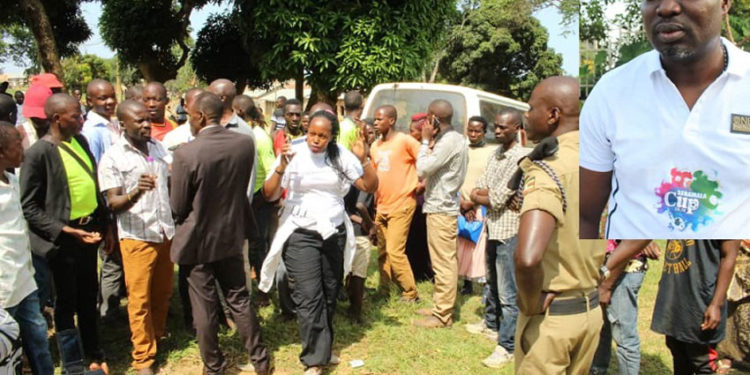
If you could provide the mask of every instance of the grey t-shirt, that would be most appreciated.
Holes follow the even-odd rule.
[[[439,134],[432,151],[424,144],[420,147],[416,164],[418,177],[426,179],[425,201],[423,207],[423,213],[442,213],[458,215],[459,211],[459,205],[458,192],[464,181],[468,163],[468,139],[454,129],[446,132]]]

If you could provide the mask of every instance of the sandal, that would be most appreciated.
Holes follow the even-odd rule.
[[[728,359],[723,359],[718,361],[718,368],[716,372],[716,374],[720,375],[724,375],[729,374],[732,372],[732,361]]]

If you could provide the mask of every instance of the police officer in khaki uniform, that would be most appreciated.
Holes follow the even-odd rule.
[[[515,255],[515,271],[518,288],[517,301],[519,309],[515,349],[515,368],[517,374],[587,374],[598,344],[602,320],[597,291],[600,267],[603,263],[606,243],[596,240],[579,241],[578,215],[579,173],[578,161],[579,149],[578,119],[579,115],[579,86],[577,80],[567,77],[551,77],[541,82],[533,91],[529,101],[530,108],[526,116],[528,138],[539,143],[533,152],[519,163],[523,176],[521,189],[522,195],[518,245]]]

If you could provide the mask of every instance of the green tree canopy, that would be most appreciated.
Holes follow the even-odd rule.
[[[222,0],[102,0],[103,10],[100,22],[100,30],[103,38],[107,45],[116,50],[123,61],[138,68],[146,80],[164,82],[177,76],[177,71],[187,60],[190,49],[187,43],[189,39],[189,17],[193,10],[201,7],[210,2],[218,3]],[[175,46],[179,52],[174,54]]]
[[[246,85],[253,87],[262,87],[270,85],[270,80],[263,78],[259,64],[258,44],[256,39],[253,48],[247,48],[241,35],[236,14],[220,14],[209,17],[204,28],[200,30],[190,60],[197,74],[203,81],[210,82],[219,78],[226,78],[236,82],[239,91],[243,90]],[[255,52],[254,56],[248,50]]]
[[[468,8],[465,21],[453,27],[445,53],[440,65],[440,76],[449,82],[477,87],[484,90],[522,99],[527,98],[534,86],[541,80],[547,77],[561,74],[562,57],[547,46],[548,36],[547,31],[532,15],[532,4],[525,0],[483,0],[477,8]]]
[[[80,8],[81,0],[0,0],[0,6],[3,10],[0,14],[0,33],[2,37],[0,44],[0,61],[6,61],[10,59],[17,63],[32,66],[31,73],[37,73],[41,67],[62,76],[62,71],[59,58],[71,56],[77,53],[79,45],[90,37],[91,32],[82,16]]]
[[[364,2],[356,0],[336,0],[326,1],[300,0],[288,2],[257,0],[236,0],[235,10],[246,49],[260,51],[258,61],[263,79],[283,80],[293,78],[301,83],[303,77],[312,87],[314,94],[311,102],[318,100],[333,102],[339,93],[351,89],[370,90],[374,85],[382,82],[412,80],[419,77],[436,41],[445,28],[447,15],[455,11],[455,0],[377,0]],[[301,95],[301,85],[296,92]]]
[[[63,59],[62,64],[64,72],[64,84],[70,90],[78,89],[85,93],[86,84],[95,78],[99,78],[107,80],[111,82],[115,82],[115,74],[114,59],[106,60],[95,55],[87,54],[85,55],[77,55]]]

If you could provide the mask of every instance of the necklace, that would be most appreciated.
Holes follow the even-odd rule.
[[[726,46],[722,43],[721,43],[723,55],[723,71],[726,71],[728,67],[728,52]]]

